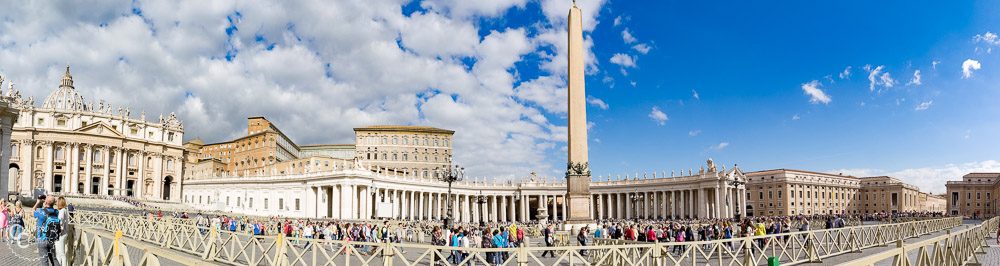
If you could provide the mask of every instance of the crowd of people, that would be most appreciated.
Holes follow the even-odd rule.
[[[67,240],[68,226],[71,220],[70,212],[73,208],[64,197],[47,196],[41,195],[36,200],[32,210],[32,217],[25,217],[25,212],[20,201],[15,201],[9,204],[6,200],[0,198],[0,239],[9,245],[14,244],[22,245],[22,241],[33,241],[37,247],[40,265],[67,265]],[[32,236],[27,239],[22,237],[26,229],[26,220],[32,218],[36,220],[34,229],[26,232],[33,232]]]
[[[456,264],[469,259],[470,254],[459,247],[510,248],[530,245],[530,237],[541,237],[538,243],[546,246],[571,245],[566,239],[575,236],[576,245],[587,246],[593,241],[602,239],[644,242],[684,242],[720,240],[787,233],[794,231],[840,228],[848,225],[849,221],[880,221],[901,217],[939,217],[941,213],[911,212],[889,214],[784,216],[754,217],[740,219],[598,220],[596,228],[583,227],[567,234],[556,229],[564,226],[559,223],[540,224],[535,222],[521,223],[454,223],[449,227],[442,226],[442,221],[340,221],[328,219],[295,219],[279,217],[260,217],[237,215],[172,212],[150,210],[142,213],[149,219],[171,218],[184,220],[198,226],[202,234],[207,234],[209,230],[240,232],[255,236],[269,236],[280,235],[288,238],[292,245],[308,248],[314,243],[308,239],[327,239],[357,243],[352,245],[341,245],[340,248],[354,247],[360,254],[374,253],[374,247],[362,243],[399,243],[403,242],[426,243],[449,247],[443,259]],[[32,211],[37,223],[35,240],[41,257],[52,265],[65,261],[65,236],[46,237],[44,226],[53,215],[68,224],[70,209],[63,197],[39,198]],[[4,241],[19,241],[25,225],[25,211],[18,202],[14,204],[0,204],[0,238]],[[511,255],[507,252],[485,252],[485,260],[499,265]],[[684,245],[675,245],[671,251],[677,253],[687,252]],[[769,238],[759,238],[753,243],[760,246],[766,245]],[[553,251],[543,251],[542,257],[555,256]],[[728,246],[734,250],[739,243],[733,240]],[[782,238],[787,241],[789,236]]]

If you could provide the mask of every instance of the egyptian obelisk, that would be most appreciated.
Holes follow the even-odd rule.
[[[583,48],[582,23],[581,11],[574,2],[568,14],[568,130],[568,159],[566,175],[567,181],[567,192],[568,206],[567,229],[575,225],[588,225],[593,223],[591,196],[589,189],[589,185],[591,177],[588,159],[588,145],[586,112],[585,71],[584,59],[586,54]]]

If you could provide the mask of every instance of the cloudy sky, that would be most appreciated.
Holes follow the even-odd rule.
[[[285,1],[24,1],[0,0],[0,74],[39,104],[53,88],[66,64],[72,65],[77,89],[89,100],[131,106],[134,117],[144,110],[152,120],[160,113],[176,112],[186,125],[186,140],[198,137],[213,143],[245,134],[246,116],[266,116],[300,144],[352,142],[353,127],[376,124],[428,125],[456,130],[455,160],[477,175],[518,178],[532,171],[559,177],[566,158],[565,19],[570,0]],[[1000,15],[1000,5],[997,1],[936,3],[841,1],[819,3],[792,1],[771,6],[745,3],[697,3],[579,0],[584,17],[592,169],[595,175],[618,175],[697,168],[708,158],[748,170],[790,168],[864,175],[892,174],[934,192],[944,192],[943,182],[971,171],[1000,171],[1000,103]]]

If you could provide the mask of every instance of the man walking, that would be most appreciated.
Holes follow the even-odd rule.
[[[50,227],[62,228],[58,218],[58,211],[53,208],[55,197],[47,197],[41,194],[35,204],[34,216],[37,220],[36,227],[36,238],[40,261],[42,266],[47,266],[49,265],[56,266],[60,265],[57,259],[55,250],[54,243],[59,234],[58,230],[51,232]],[[42,208],[38,207],[43,204]]]
[[[544,229],[543,234],[543,236],[546,247],[553,247],[554,245],[554,233],[551,225],[549,225]],[[540,256],[544,258],[546,254],[550,254],[554,259],[555,255],[554,252],[551,250],[545,250]]]

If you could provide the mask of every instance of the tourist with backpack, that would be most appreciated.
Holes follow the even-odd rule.
[[[55,252],[54,243],[58,238],[61,233],[61,224],[58,217],[58,211],[52,207],[55,200],[55,198],[42,195],[41,194],[35,204],[34,218],[37,220],[36,227],[36,239],[41,265],[52,265],[56,266],[60,265]]]

